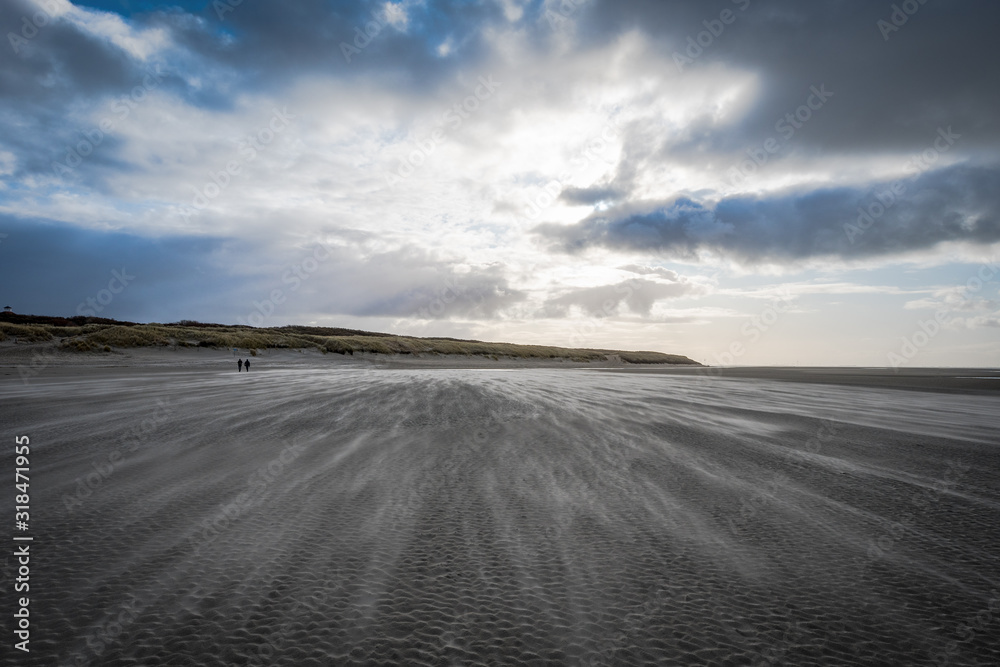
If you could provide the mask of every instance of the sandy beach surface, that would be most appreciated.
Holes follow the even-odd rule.
[[[1000,658],[1000,372],[979,370],[789,369],[663,369],[556,363],[543,367],[469,360],[357,358],[286,352],[252,358],[252,372],[239,374],[230,352],[194,351],[93,355],[0,354],[0,414],[7,506],[13,515],[14,437],[30,436],[30,587],[31,653],[14,653],[9,632],[2,651],[13,665],[996,665]],[[2,573],[9,592],[18,566],[8,548]],[[8,625],[14,601],[4,595]]]

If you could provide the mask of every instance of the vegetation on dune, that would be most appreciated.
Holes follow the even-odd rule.
[[[7,336],[27,342],[41,342],[50,340],[53,336],[48,327],[39,325],[16,324],[5,322],[0,322],[0,330]]]
[[[10,336],[19,341],[36,342],[59,339],[64,349],[75,351],[110,351],[114,348],[154,347],[159,346],[225,348],[247,349],[253,354],[258,350],[273,348],[304,349],[314,348],[327,353],[351,354],[358,353],[388,354],[473,355],[487,358],[558,359],[587,362],[617,359],[629,363],[698,365],[684,356],[644,351],[630,352],[596,349],[582,349],[486,342],[448,338],[419,338],[330,327],[289,326],[273,328],[256,328],[248,326],[212,324],[186,320],[169,324],[141,324],[97,318],[80,317],[68,318],[28,316],[4,313],[0,315],[0,341]]]

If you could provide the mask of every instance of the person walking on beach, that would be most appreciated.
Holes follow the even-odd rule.
[[[249,373],[250,363],[249,357],[244,363],[245,369]]]
[[[238,372],[241,372],[243,368],[243,361],[241,357],[238,362]]]

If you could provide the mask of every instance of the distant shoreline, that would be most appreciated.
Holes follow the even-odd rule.
[[[252,373],[286,370],[316,371],[373,370],[587,370],[600,373],[686,377],[694,381],[724,380],[741,382],[774,381],[785,383],[832,385],[943,393],[1000,395],[1000,369],[968,368],[900,368],[812,367],[713,367],[692,365],[627,363],[618,359],[580,360],[501,357],[494,359],[480,355],[418,353],[405,355],[361,352],[346,355],[325,353],[318,349],[265,349],[252,356],[245,350],[234,351],[223,348],[158,346],[84,352],[66,350],[58,340],[31,343],[13,342],[10,338],[0,343],[0,377],[19,378],[25,382],[85,375],[185,372],[237,373],[237,359],[250,359]]]
[[[234,350],[251,357],[273,350],[316,350],[321,353],[351,356],[368,354],[390,356],[480,358],[493,361],[574,362],[589,364],[651,364],[701,367],[699,363],[685,356],[651,351],[631,351],[501,343],[438,337],[427,338],[327,327],[291,326],[264,328],[183,321],[170,324],[145,324],[86,317],[68,318],[1,313],[0,318],[0,345],[4,349],[12,345],[54,346],[61,352],[92,354],[119,354],[138,349],[168,349],[172,351],[188,349]],[[0,351],[0,357],[15,353]]]

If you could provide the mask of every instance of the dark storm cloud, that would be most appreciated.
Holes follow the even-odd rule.
[[[978,147],[995,146],[1000,135],[1000,88],[992,83],[1000,58],[992,32],[1000,20],[1000,4],[966,1],[925,3],[886,41],[876,22],[891,18],[892,5],[856,0],[820,3],[771,0],[696,1],[626,0],[619,2],[568,3],[568,17],[577,23],[578,49],[598,47],[632,28],[646,33],[668,61],[707,29],[704,22],[723,28],[680,75],[696,77],[714,62],[757,73],[763,89],[755,106],[737,123],[726,124],[708,114],[672,134],[639,121],[624,129],[627,161],[604,194],[627,194],[634,171],[664,159],[730,160],[775,134],[774,123],[803,104],[812,86],[825,85],[836,97],[795,137],[792,151],[855,151],[919,149],[932,138],[938,126],[953,126]],[[374,79],[416,96],[432,94],[438,82],[491,56],[486,35],[491,27],[507,25],[498,2],[444,2],[404,3],[408,20],[405,31],[386,24],[346,63],[342,44],[351,45],[386,3],[309,0],[288,4],[246,0],[233,7],[223,3],[96,2],[91,5],[125,14],[136,29],[165,28],[172,42],[190,55],[173,60],[162,87],[195,107],[228,108],[242,91],[286,86],[304,75]],[[0,79],[0,94],[10,114],[0,127],[22,170],[35,171],[47,166],[81,129],[64,125],[65,112],[83,100],[126,93],[142,79],[144,67],[108,41],[93,37],[61,18],[41,28],[19,55],[6,48]],[[541,3],[527,3],[524,17],[516,25],[541,49],[553,32],[552,10]],[[37,10],[24,0],[12,0],[0,6],[0,25],[14,27]],[[569,203],[592,203],[602,192],[565,193]],[[449,39],[454,53],[440,58],[435,48]],[[717,22],[724,9],[736,18],[728,26]],[[188,85],[188,73],[204,78],[204,85]]]
[[[221,268],[224,262],[240,256],[245,249],[235,242],[203,237],[179,237],[153,239],[125,233],[88,230],[67,225],[34,220],[27,221],[1,216],[0,230],[7,235],[0,244],[0,281],[5,293],[0,298],[17,312],[65,316],[88,314],[125,319],[162,318],[165,313],[177,312],[177,319],[188,316],[183,310],[184,306],[194,304],[207,287],[224,292],[236,291],[244,280]],[[113,281],[116,292],[109,303],[87,304],[87,298],[96,298]],[[82,303],[84,310],[91,309],[93,313],[79,312]]]
[[[494,3],[473,3],[456,0],[420,3],[396,2],[406,10],[406,26],[395,26],[385,20],[385,2],[310,0],[288,3],[246,0],[230,10],[224,0],[221,5],[208,2],[193,22],[188,14],[174,11],[157,13],[144,18],[149,24],[169,27],[177,40],[207,61],[239,72],[245,84],[256,88],[285,86],[290,80],[290,73],[350,78],[373,76],[413,92],[431,87],[445,75],[487,56],[480,32],[499,18],[499,7]],[[449,58],[438,57],[436,48],[449,37],[455,49]]]
[[[90,0],[74,2],[79,6],[93,8],[108,12],[115,12],[130,17],[140,14],[156,11],[162,11],[165,5],[174,8],[182,9],[186,11],[194,13],[203,11],[212,5],[212,0],[173,0],[166,2],[159,0]]]
[[[53,162],[64,161],[69,149],[81,141],[89,141],[86,132],[101,146],[87,160],[83,170],[74,174],[62,173],[67,183],[86,177],[87,168],[103,166],[118,166],[110,156],[117,138],[102,132],[98,134],[96,125],[79,121],[72,116],[134,95],[144,99],[153,89],[176,90],[185,87],[176,74],[158,65],[143,63],[109,40],[90,33],[65,17],[55,17],[44,9],[22,0],[0,3],[0,23],[7,31],[0,53],[0,99],[4,112],[0,116],[0,145],[18,156],[15,178],[38,172],[54,174]],[[108,121],[119,121],[135,107],[134,101],[127,101],[128,110],[105,113]]]
[[[494,3],[449,2],[406,5],[408,21],[404,32],[383,21],[376,34],[346,61],[343,44],[354,46],[358,34],[378,16],[385,3],[309,1],[290,3],[246,1],[221,13],[211,1],[184,7],[160,3],[155,10],[150,3],[90,3],[97,9],[125,14],[132,31],[164,29],[170,44],[169,53],[157,53],[158,64],[143,63],[106,38],[95,36],[65,17],[54,17],[25,0],[0,3],[0,25],[17,37],[0,48],[0,96],[6,113],[0,115],[0,144],[18,157],[16,177],[39,172],[53,172],[53,166],[94,127],[71,118],[130,94],[152,70],[159,73],[155,87],[192,106],[215,110],[230,110],[241,95],[285,88],[305,75],[374,79],[416,96],[428,93],[441,78],[486,56],[479,32],[497,18],[499,11]],[[57,174],[68,184],[101,185],[103,177],[92,172],[109,153],[110,141],[77,172]],[[455,51],[448,59],[437,56],[436,47],[449,38]],[[35,25],[33,17],[40,14],[43,25]]]
[[[120,232],[83,229],[64,224],[2,216],[0,224],[0,282],[5,289],[0,298],[18,312],[57,315],[93,314],[136,321],[194,319],[227,323],[245,321],[256,312],[268,317],[260,323],[267,326],[293,321],[307,313],[416,317],[441,320],[455,317],[494,318],[500,310],[524,300],[525,294],[509,287],[501,265],[463,271],[420,250],[408,248],[361,257],[355,245],[329,246],[315,241],[301,246],[278,248],[269,243],[200,236],[147,237]],[[125,276],[127,284],[109,303],[83,306],[100,310],[95,313],[80,313],[81,306],[107,288],[115,273]],[[268,305],[276,289],[281,296]]]
[[[759,104],[735,127],[712,127],[708,133],[691,128],[670,149],[693,154],[737,149],[773,134],[775,121],[801,105],[811,86],[825,84],[837,99],[796,138],[797,145],[833,152],[917,148],[941,125],[974,133],[977,142],[996,146],[1000,137],[1000,88],[993,82],[1000,67],[1000,49],[996,47],[995,30],[1000,23],[1000,4],[967,0],[894,3],[916,11],[895,19],[902,24],[885,39],[877,21],[893,19],[893,3],[852,0],[807,3],[796,0],[739,0],[706,3],[653,0],[624,0],[612,2],[598,2],[579,11],[584,39],[594,44],[613,39],[625,29],[640,29],[660,44],[665,56],[684,55],[692,40],[709,27],[720,33],[701,41],[709,43],[690,64],[684,64],[682,76],[699,76],[709,64],[720,63],[760,74],[762,88]],[[724,26],[717,21],[724,10],[732,11],[732,22]]]
[[[301,84],[307,100],[333,78],[380,89],[394,114],[387,130],[405,135],[407,112],[437,103],[458,74],[493,66],[521,82],[526,112],[544,103],[559,111],[589,86],[609,86],[600,71],[564,69],[576,57],[589,57],[633,29],[645,35],[669,70],[656,90],[642,90],[643,73],[622,70],[614,82],[634,111],[618,130],[622,149],[614,172],[585,187],[563,189],[562,204],[612,206],[571,226],[541,226],[537,232],[559,250],[574,251],[596,246],[685,258],[711,251],[744,262],[888,256],[953,240],[984,244],[998,241],[999,168],[965,166],[933,171],[906,183],[906,193],[858,232],[858,206],[871,207],[889,183],[730,197],[716,203],[712,183],[694,183],[687,195],[649,202],[631,200],[638,189],[657,192],[647,175],[689,165],[721,175],[776,134],[778,121],[805,105],[818,87],[834,94],[765,167],[780,178],[785,157],[822,171],[824,157],[858,158],[859,173],[872,172],[870,159],[922,151],[933,145],[939,128],[952,127],[962,138],[948,157],[995,153],[1000,141],[1000,88],[993,83],[1000,61],[993,32],[1000,23],[1000,5],[966,0],[915,2],[916,12],[885,39],[876,22],[892,18],[892,4],[850,0],[809,3],[790,0],[627,0],[562,3],[574,25],[564,33],[548,20],[554,3],[528,2],[521,21],[508,22],[498,1],[401,2],[407,17],[405,29],[384,23],[365,43],[355,41],[385,2],[305,0],[292,3],[245,0],[220,14],[213,2],[174,4],[109,0],[91,4],[123,14],[131,37],[159,27],[166,37],[149,44],[149,63],[63,17],[38,28],[26,44],[4,44],[0,74],[0,149],[13,152],[15,169],[0,198],[22,212],[36,202],[69,217],[66,201],[99,192],[123,209],[133,206],[131,177],[141,168],[129,163],[129,146],[144,147],[142,137],[108,133],[82,167],[53,184],[30,175],[47,172],[83,137],[108,103],[140,86],[150,67],[164,66],[158,86],[178,107],[233,110],[244,99],[275,98]],[[125,262],[143,266],[142,279],[114,302],[115,316],[235,321],[265,296],[300,259],[294,249],[275,250],[261,243],[189,236],[158,239],[3,218],[3,282],[41,311],[69,313]],[[502,264],[473,268],[412,250],[427,239],[411,238],[402,249],[372,255],[348,241],[289,300],[282,313],[497,318],[529,298],[508,284]],[[752,79],[732,72],[743,71],[758,84],[749,109],[711,109],[673,125],[665,121],[677,79],[705,77],[707,87]],[[684,295],[693,288],[664,273],[636,271],[650,285],[643,296],[623,296],[610,286],[558,293],[543,303],[554,313],[573,307],[601,313],[607,302],[646,314],[657,299]],[[38,8],[23,0],[0,2],[0,26],[15,33]],[[518,116],[516,107],[498,105],[481,110],[477,123],[504,131],[503,115]],[[677,72],[673,57],[706,30],[719,32]],[[173,144],[206,138],[195,130]],[[436,49],[447,40],[453,51],[443,57]],[[832,173],[829,183],[843,183],[844,174]],[[716,23],[726,9],[735,20]],[[343,43],[358,49],[345,59]]]
[[[631,204],[592,215],[573,226],[542,224],[535,231],[564,251],[573,252],[596,246],[690,260],[707,251],[744,262],[793,261],[817,257],[862,258],[930,248],[944,241],[961,241],[987,245],[1000,240],[1000,167],[958,166],[925,174],[913,180],[893,183],[881,183],[865,189],[841,188],[725,198],[713,206],[686,196],[654,204]]]
[[[55,17],[26,0],[10,0],[0,4],[0,24],[4,29],[2,56],[3,67],[0,71],[0,95],[6,104],[17,101],[43,107],[55,106],[61,108],[76,98],[118,91],[130,82],[133,65],[130,58],[118,47],[82,31],[65,18]]]

